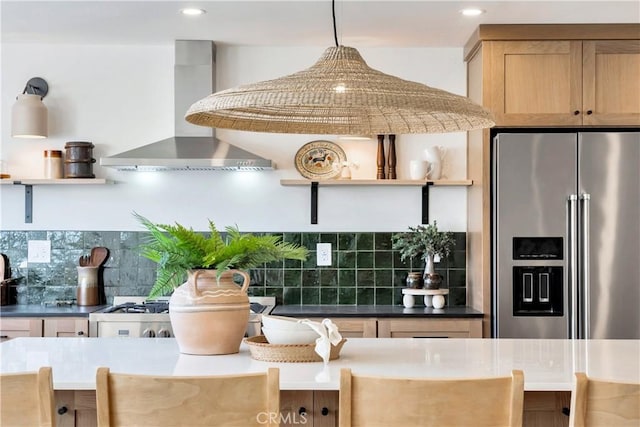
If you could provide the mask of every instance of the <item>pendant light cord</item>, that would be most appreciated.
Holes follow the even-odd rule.
[[[336,23],[335,4],[335,0],[332,0],[332,10],[333,26],[333,30],[335,43],[336,47],[340,47],[339,46],[337,35]]]

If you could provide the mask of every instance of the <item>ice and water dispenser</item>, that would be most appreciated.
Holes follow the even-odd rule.
[[[518,316],[563,316],[563,237],[513,237],[513,315]]]

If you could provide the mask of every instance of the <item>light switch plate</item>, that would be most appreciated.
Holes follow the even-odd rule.
[[[51,241],[47,240],[28,240],[28,262],[33,263],[50,263],[51,259]]]
[[[332,265],[331,247],[331,243],[317,243],[316,249],[317,253],[317,266],[328,266]]]

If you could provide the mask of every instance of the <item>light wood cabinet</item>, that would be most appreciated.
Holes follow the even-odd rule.
[[[392,318],[378,320],[378,337],[383,338],[482,338],[482,318],[466,319],[401,319]]]
[[[0,318],[0,340],[4,341],[8,339],[19,337],[42,337],[43,331],[43,320],[40,318],[25,318],[13,317],[11,318]]]
[[[341,334],[345,338],[377,338],[377,323],[376,318],[331,318],[331,320],[338,328]],[[310,320],[321,322],[323,318],[311,318]]]
[[[523,427],[567,427],[569,424],[569,416],[563,412],[570,407],[570,402],[571,392],[567,391],[527,391],[524,396],[523,423]]]
[[[303,425],[309,427],[333,427],[338,426],[338,418],[339,392],[334,390],[306,390],[296,391],[282,390],[280,396],[281,400],[280,404],[281,412],[281,426],[286,426]]]
[[[587,114],[583,116],[583,125],[640,125],[640,40],[594,40],[583,42],[583,105]]]
[[[89,336],[89,323],[87,318],[60,317],[56,318],[6,317],[0,319],[0,339],[5,340],[17,337],[74,337]]]
[[[496,120],[496,128],[515,127],[547,128],[565,126],[575,128],[587,126],[611,127],[640,126],[640,24],[546,24],[542,25],[481,25],[465,45],[464,56],[467,63],[467,93],[471,99],[492,111]],[[467,132],[467,176],[472,182],[467,195],[467,302],[471,307],[486,314],[483,325],[484,337],[491,337],[491,129]]]
[[[96,390],[56,390],[55,395],[56,425],[59,427],[96,427],[97,423]]]
[[[497,126],[570,126],[593,125],[640,125],[640,40],[575,40],[547,41],[533,40],[528,41],[489,41],[482,47],[490,63],[490,80],[491,90],[489,108],[495,114]]]
[[[87,318],[59,317],[61,318],[48,318],[44,319],[44,337],[89,337],[89,323]]]
[[[502,126],[525,125],[580,125],[582,121],[582,84],[581,41],[492,41],[483,46],[484,54],[490,62],[491,73],[490,77],[492,89],[489,108],[494,115],[497,124]]]

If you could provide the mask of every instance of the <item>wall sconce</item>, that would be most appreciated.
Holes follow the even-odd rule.
[[[48,84],[44,79],[37,77],[33,77],[27,83],[22,94],[17,96],[17,99],[12,109],[12,136],[16,138],[46,138],[48,135],[48,116],[47,109],[41,100],[48,94]]]

